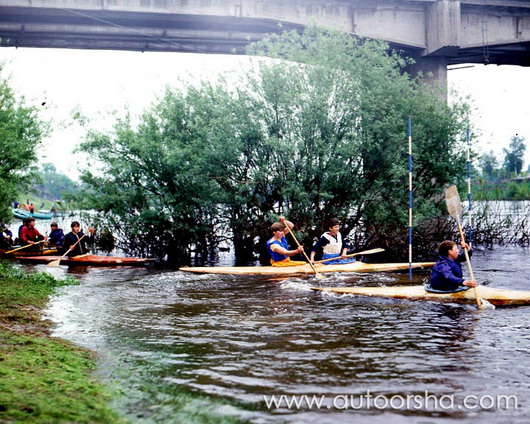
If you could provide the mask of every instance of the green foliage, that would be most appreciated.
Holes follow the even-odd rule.
[[[39,310],[57,287],[68,284],[76,284],[77,280],[70,278],[60,281],[47,273],[28,273],[20,269],[0,263],[0,359],[0,422],[35,423],[66,422],[88,423],[95,422],[115,423],[122,422],[108,406],[110,395],[88,375],[95,367],[94,361],[88,352],[62,341],[49,338],[45,335],[46,329]]]
[[[480,158],[480,167],[482,170],[482,175],[489,180],[492,180],[499,175],[499,166],[498,161],[493,151],[483,154]]]
[[[58,199],[63,199],[66,194],[72,194],[80,190],[76,183],[67,176],[57,171],[54,165],[50,163],[44,163],[40,173],[40,181],[36,184],[32,184],[32,191],[33,191],[43,198],[55,200]]]
[[[189,254],[191,249],[204,252],[206,244],[218,241],[219,228],[232,236],[238,254],[250,251],[256,236],[267,237],[269,224],[280,214],[287,214],[303,232],[307,245],[321,232],[319,225],[334,215],[341,219],[346,232],[362,228],[363,238],[392,243],[406,225],[408,203],[407,148],[407,116],[413,117],[415,214],[418,222],[438,212],[437,200],[444,184],[455,182],[465,165],[464,130],[467,125],[468,107],[462,100],[449,107],[435,92],[403,71],[411,62],[388,50],[383,42],[357,40],[346,34],[309,27],[304,34],[292,32],[272,36],[250,48],[251,53],[271,57],[257,59],[254,67],[235,88],[221,81],[216,87],[206,83],[180,91],[170,91],[145,115],[136,130],[127,118],[117,121],[113,134],[91,133],[81,148],[104,164],[100,174],[85,172],[83,179],[95,191],[87,199],[92,206],[106,214],[103,220],[111,228],[116,225],[131,245],[141,245],[151,253],[155,245],[160,256],[167,252]]]
[[[476,200],[530,200],[530,182],[520,182],[512,181],[508,182],[506,181],[492,182],[478,181],[476,184]]]
[[[32,180],[35,172],[34,164],[37,160],[36,148],[41,141],[47,127],[38,119],[36,108],[25,106],[23,98],[17,99],[7,80],[1,74],[2,68],[0,64],[0,200],[0,221],[9,221],[12,217],[10,203],[14,201],[18,192],[28,187]]]
[[[77,284],[77,280],[70,278],[58,280],[51,275],[45,272],[37,273],[27,273],[22,269],[13,267],[6,264],[0,263],[0,280],[3,282],[0,285],[0,309],[11,308],[21,304],[30,304],[38,306],[42,306],[50,294],[54,292],[55,288],[66,285]]]
[[[523,167],[524,155],[526,149],[525,138],[518,135],[516,135],[511,138],[509,149],[503,149],[504,155],[504,168],[508,176],[515,174],[516,175],[520,173]]]

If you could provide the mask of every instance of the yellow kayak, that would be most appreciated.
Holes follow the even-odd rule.
[[[348,294],[377,297],[413,300],[448,302],[461,303],[475,303],[475,296],[473,290],[469,290],[452,293],[435,293],[427,292],[422,284],[421,286],[372,287],[312,287],[312,290],[319,291],[324,291],[342,294]],[[525,305],[530,305],[530,291],[498,289],[479,285],[476,289],[478,297],[487,301],[496,306]]]
[[[232,275],[287,275],[314,274],[314,272],[309,264],[297,266],[289,267],[255,266],[241,267],[181,267],[180,271],[196,273],[229,274]],[[405,270],[409,268],[409,263],[378,263],[370,264],[358,261],[346,264],[335,264],[331,265],[315,264],[315,267],[319,273],[348,272],[373,272],[388,271]],[[432,262],[420,262],[411,264],[413,268],[431,267],[436,263]]]

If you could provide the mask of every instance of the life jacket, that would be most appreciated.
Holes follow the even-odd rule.
[[[330,232],[326,232],[321,236],[330,242],[322,248],[324,254],[334,255],[338,254],[340,255],[342,247],[342,237],[340,231],[335,238]]]
[[[289,250],[289,246],[287,241],[285,237],[281,237],[283,238],[279,241],[273,238],[267,241],[266,245],[267,247],[268,252],[274,262],[282,261],[286,259],[287,257],[288,256],[277,253],[270,249],[273,244],[277,244],[279,245],[287,250]]]

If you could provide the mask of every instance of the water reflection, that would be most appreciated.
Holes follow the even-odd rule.
[[[530,393],[529,373],[527,366],[530,336],[526,307],[477,312],[474,306],[405,301],[314,293],[308,288],[317,281],[294,278],[279,282],[260,277],[203,276],[143,269],[90,269],[84,273],[64,267],[61,272],[73,272],[81,281],[80,286],[63,288],[50,305],[49,314],[58,324],[54,333],[99,352],[102,376],[123,387],[126,394],[117,406],[137,422],[183,422],[204,413],[214,422],[227,416],[250,422],[336,423],[343,422],[402,422],[429,423],[453,421],[523,422],[529,411],[527,400]],[[458,410],[444,411],[426,407],[412,410],[375,409],[351,410],[326,409],[332,396],[361,396],[369,392],[374,395],[419,395],[427,392],[437,396],[456,395],[456,403],[469,395],[515,394],[519,401],[519,410],[477,411]],[[492,280],[491,286],[527,289],[527,278],[519,265],[527,260],[528,251],[522,248],[476,254],[474,265],[477,277]],[[329,397],[321,410],[266,409],[263,395],[325,395]],[[409,277],[399,274],[334,276],[333,285],[404,283]],[[424,277],[418,274],[416,283]]]

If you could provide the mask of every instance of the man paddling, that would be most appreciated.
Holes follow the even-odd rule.
[[[0,248],[3,249],[10,249],[13,244],[12,233],[9,229],[7,225],[6,225],[2,222],[0,222]]]
[[[91,235],[83,237],[84,235],[80,228],[80,223],[74,220],[71,224],[72,231],[66,235],[64,239],[63,250],[68,253],[68,256],[71,257],[81,255],[88,253],[88,250],[86,246],[86,242],[93,243],[94,239],[94,235],[95,231],[93,227],[88,227],[88,231]],[[73,246],[74,246],[71,251],[67,251]]]
[[[266,245],[268,253],[271,257],[271,266],[280,267],[304,265],[307,263],[303,261],[294,261],[290,260],[290,257],[302,252],[304,247],[300,246],[293,250],[289,250],[289,246],[285,236],[287,229],[287,225],[290,230],[294,229],[294,224],[286,219],[282,216],[279,217],[280,222],[275,222],[270,228],[273,234],[273,237],[267,241]]]
[[[19,236],[21,245],[35,245],[41,241],[47,238],[41,234],[35,227],[35,219],[30,217],[23,220],[23,225],[20,230],[20,234]],[[34,247],[30,247],[31,250],[41,247],[40,245]]]
[[[340,232],[340,220],[336,218],[331,218],[328,224],[328,231],[321,235],[319,239],[312,249],[310,259],[312,263],[314,263],[316,252],[322,252],[322,259],[338,258],[335,260],[325,262],[326,265],[335,264],[342,264],[355,262],[355,258],[347,258],[348,245],[344,240]]]
[[[438,249],[439,255],[438,260],[432,270],[430,280],[430,287],[435,290],[445,291],[450,292],[458,290],[461,286],[474,287],[478,286],[476,280],[464,280],[461,263],[466,262],[465,252],[459,252],[456,242],[445,241],[440,244]],[[468,243],[462,242],[460,246],[468,251],[469,256],[473,255]]]

